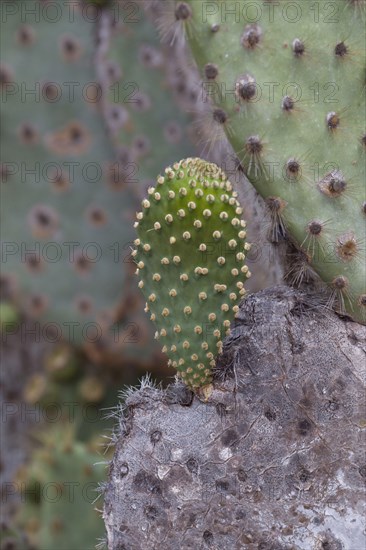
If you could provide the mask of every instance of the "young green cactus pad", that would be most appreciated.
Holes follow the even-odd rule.
[[[176,5],[186,5],[186,17],[180,23],[186,33],[203,78],[206,91],[213,103],[213,118],[219,119],[248,178],[266,200],[273,215],[272,237],[277,240],[285,234],[301,251],[304,259],[297,280],[308,270],[313,269],[330,288],[329,304],[361,323],[366,323],[365,198],[365,56],[364,52],[366,8],[365,1],[335,0],[329,3],[295,2],[272,3],[260,0],[231,2],[210,2],[190,0]]]
[[[156,186],[149,189],[147,198],[142,201],[143,210],[137,214],[136,226],[138,233],[134,254],[140,280],[139,285],[147,300],[147,308],[158,329],[156,336],[163,343],[163,350],[169,357],[169,364],[178,370],[179,375],[189,387],[196,388],[206,385],[211,381],[216,355],[222,352],[222,338],[230,331],[230,323],[238,309],[238,303],[245,292],[243,280],[250,276],[245,260],[245,251],[249,249],[249,244],[245,242],[245,222],[240,219],[242,211],[232,186],[223,172],[215,165],[196,158],[189,158],[175,164],[158,177]]]

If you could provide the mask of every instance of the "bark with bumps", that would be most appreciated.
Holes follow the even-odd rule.
[[[243,303],[231,334],[225,342],[222,359],[216,371],[213,391],[206,403],[202,402],[183,383],[177,383],[162,390],[145,383],[127,396],[124,413],[119,419],[119,436],[106,490],[104,512],[109,549],[214,549],[283,550],[359,549],[365,546],[363,487],[366,475],[364,430],[366,414],[364,401],[365,377],[366,329],[361,325],[340,319],[321,305],[319,297],[284,287],[274,287],[249,296]]]

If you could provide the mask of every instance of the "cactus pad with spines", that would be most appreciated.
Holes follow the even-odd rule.
[[[184,21],[187,37],[213,103],[213,117],[219,112],[221,123],[246,175],[261,195],[266,199],[273,218],[272,237],[282,238],[284,233],[301,250],[303,260],[295,277],[300,281],[306,272],[315,271],[330,289],[329,304],[361,323],[366,323],[365,194],[365,56],[364,52],[366,8],[365,1],[338,0],[328,3],[271,3],[260,0],[216,3],[188,0],[190,16]]]
[[[224,173],[215,165],[196,158],[189,158],[175,164],[158,177],[156,186],[149,189],[148,197],[142,201],[143,210],[137,214],[137,225],[138,237],[134,254],[140,280],[139,285],[147,300],[147,308],[158,329],[156,336],[162,342],[163,350],[169,357],[169,364],[178,370],[180,376],[189,387],[196,388],[207,385],[211,381],[215,358],[222,350],[222,340],[230,329],[230,324],[238,310],[238,304],[245,291],[243,282],[250,274],[245,263],[245,251],[249,249],[249,244],[245,242],[245,222],[240,219],[242,210],[237,200],[237,195]]]

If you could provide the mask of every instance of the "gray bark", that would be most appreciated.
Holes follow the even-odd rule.
[[[105,495],[104,516],[110,550],[169,549],[326,550],[360,550],[365,547],[364,484],[366,479],[365,440],[365,379],[366,327],[338,317],[321,305],[319,297],[284,287],[274,287],[250,296],[243,303],[232,334],[227,340],[211,394],[205,403],[178,382],[163,390],[146,383],[138,390],[131,391],[127,399]]]

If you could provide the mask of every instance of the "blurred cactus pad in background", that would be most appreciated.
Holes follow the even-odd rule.
[[[84,486],[103,489],[110,457],[109,445],[117,442],[112,426],[121,405],[118,391],[126,385],[135,385],[146,370],[164,385],[176,375],[186,382],[186,392],[213,385],[218,360],[244,294],[283,282],[315,290],[319,305],[364,324],[366,304],[365,275],[366,216],[365,177],[365,2],[361,0],[335,0],[331,2],[205,1],[145,0],[1,0],[0,94],[1,134],[0,193],[1,229],[0,327],[2,363],[0,395],[5,407],[0,476],[4,495],[1,550],[16,548],[88,550],[103,544],[102,496],[82,493]],[[54,483],[61,495],[53,503],[41,490]],[[68,483],[78,483],[73,503]],[[70,416],[70,402],[78,413]]]
[[[42,434],[41,446],[34,452],[31,462],[18,472],[17,482],[23,492],[24,504],[20,510],[17,520],[20,526],[24,531],[32,547],[47,550],[53,547],[62,550],[68,550],[72,548],[94,548],[103,533],[103,522],[99,512],[95,509],[100,495],[100,485],[104,478],[105,469],[98,453],[91,443],[87,444],[75,441],[71,432],[62,426],[62,430],[54,429]]]

